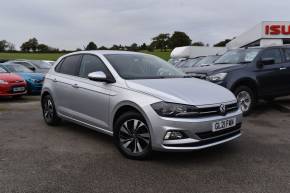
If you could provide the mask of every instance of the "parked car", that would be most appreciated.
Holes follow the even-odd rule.
[[[171,58],[167,61],[170,63],[175,66],[181,62],[182,61],[187,59],[185,58]]]
[[[208,56],[203,58],[192,67],[184,68],[182,68],[183,72],[187,73],[185,74],[190,74],[194,73],[194,72],[199,70],[199,68],[202,68],[206,66],[214,65],[214,62],[219,58],[221,57],[217,55],[212,55],[214,56]]]
[[[53,65],[55,61],[47,60],[42,60],[42,62],[45,62],[52,66]]]
[[[5,97],[9,96],[16,97],[20,97],[26,94],[26,82],[19,76],[18,75],[7,72],[5,69],[0,66],[0,97]]]
[[[253,48],[230,50],[216,61],[214,65],[202,68],[195,69],[190,75],[198,78],[205,79],[225,87],[232,91],[236,96],[244,115],[248,115],[251,111],[259,99],[272,100],[276,97],[285,96],[290,94],[290,47],[284,47],[266,47]]]
[[[46,74],[49,70],[51,68],[51,64],[48,63],[40,60],[13,60],[15,61],[10,61],[7,63],[14,63],[22,65],[34,72]]]
[[[141,159],[148,157],[153,150],[168,151],[187,151],[205,148],[233,140],[241,135],[242,113],[238,107],[236,97],[228,90],[215,84],[202,80],[190,78],[170,64],[157,57],[140,53],[120,51],[84,51],[65,55],[59,59],[46,76],[42,92],[41,100],[44,120],[48,125],[56,125],[62,118],[113,136],[114,141],[120,152],[128,158]]]
[[[204,58],[206,57],[204,56],[199,56],[201,57],[191,58],[186,58],[186,59],[181,61],[175,65],[178,68],[182,68],[182,69],[186,68],[190,68],[193,67],[200,61]]]
[[[43,85],[44,79],[44,75],[40,73],[35,73],[29,69],[19,64],[13,63],[2,63],[0,66],[6,70],[8,72],[17,74],[23,78],[26,82],[27,84],[27,88],[28,94],[40,94]]]
[[[220,55],[209,55],[211,56],[207,56],[203,58],[198,62],[197,62],[195,66],[198,67],[202,67],[207,66],[214,65],[215,61],[221,57]]]

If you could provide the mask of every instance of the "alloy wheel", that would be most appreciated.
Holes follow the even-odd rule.
[[[238,93],[237,98],[239,104],[242,111],[242,112],[246,112],[249,111],[250,107],[251,109],[252,99],[250,93],[249,93],[246,91],[240,91],[242,92]]]
[[[121,148],[127,152],[131,154],[139,154],[144,152],[150,145],[150,134],[148,128],[145,123],[137,119],[132,119],[125,121],[121,126],[121,127],[119,131],[119,139]]]
[[[53,104],[50,98],[47,98],[44,102],[44,108],[43,106],[44,116],[47,121],[48,121],[52,120],[54,115],[54,109]]]

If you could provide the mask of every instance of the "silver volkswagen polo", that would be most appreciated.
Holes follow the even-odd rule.
[[[225,88],[209,82],[188,77],[182,72],[160,58],[148,54],[120,51],[84,51],[66,55],[58,59],[47,75],[44,84],[41,98],[44,120],[49,125],[56,125],[62,119],[74,122],[78,124],[113,136],[114,141],[120,152],[127,157],[133,159],[143,159],[149,157],[153,150],[162,151],[185,151],[201,149],[220,144],[238,138],[241,134],[242,113],[239,108],[235,96]]]

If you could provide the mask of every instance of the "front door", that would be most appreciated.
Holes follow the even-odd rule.
[[[76,95],[73,97],[79,99],[73,102],[76,108],[75,110],[78,114],[78,119],[83,122],[98,128],[108,130],[110,125],[108,123],[109,119],[109,103],[111,92],[111,86],[113,85],[107,83],[89,80],[87,75],[92,72],[100,71],[104,72],[108,76],[110,76],[110,73],[103,62],[98,57],[94,55],[87,54],[83,55],[79,75],[78,82],[78,86],[75,90]]]
[[[262,96],[274,96],[278,95],[285,90],[285,81],[286,75],[284,71],[283,70],[285,67],[282,58],[282,54],[280,49],[278,48],[270,48],[272,49],[267,49],[262,52],[261,55],[260,59],[262,60],[269,59],[273,59],[275,63],[271,64],[265,65],[261,68],[257,68],[256,72],[257,74],[257,79],[259,84],[260,92]]]

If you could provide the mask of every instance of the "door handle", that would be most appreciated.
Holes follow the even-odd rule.
[[[58,82],[56,78],[55,79],[54,77],[53,82]]]
[[[73,84],[72,87],[75,88],[79,88],[78,84]]]
[[[280,70],[286,70],[288,68],[285,67],[281,67]]]

